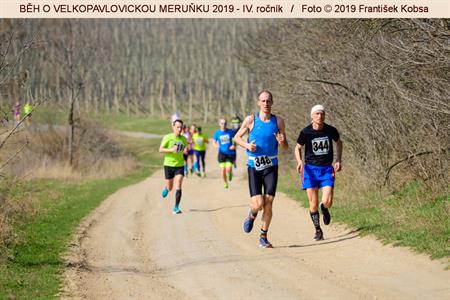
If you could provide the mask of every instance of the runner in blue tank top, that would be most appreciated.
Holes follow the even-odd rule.
[[[236,134],[235,139],[237,144],[247,149],[248,161],[247,160],[248,171],[249,189],[251,198],[250,209],[249,213],[243,224],[244,231],[248,233],[252,230],[254,221],[259,211],[263,210],[261,231],[260,238],[260,246],[266,248],[273,248],[267,237],[268,231],[272,217],[272,205],[276,191],[278,175],[278,145],[280,144],[283,149],[288,149],[288,145],[285,132],[285,124],[283,119],[270,113],[273,102],[273,98],[271,92],[267,90],[262,90],[258,95],[258,99],[257,103],[260,110],[258,113],[248,116],[244,119],[242,126]],[[249,134],[247,141],[243,141],[243,136],[247,133]]]
[[[278,164],[277,156],[278,152],[278,142],[275,135],[278,133],[277,117],[274,115],[270,115],[270,119],[265,122],[260,119],[259,114],[255,114],[253,117],[254,122],[253,129],[249,132],[248,141],[255,142],[257,146],[255,151],[251,151],[247,149],[248,160],[247,165],[250,167],[254,168],[258,171],[266,168],[270,165],[275,166]]]

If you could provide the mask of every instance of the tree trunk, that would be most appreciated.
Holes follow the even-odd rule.
[[[129,118],[130,115],[130,101],[128,96],[126,94],[125,98],[126,106],[126,113]]]
[[[119,93],[117,85],[115,85],[117,86],[113,88],[113,90],[114,96],[113,94],[114,102],[114,106],[116,114],[119,114],[120,110],[120,105],[118,97],[118,93]]]
[[[220,98],[217,101],[217,117],[220,118],[222,117],[222,106],[221,102],[222,102]]]
[[[206,97],[206,91],[202,90],[202,96],[203,112],[203,122],[206,123],[208,116],[208,103]]]
[[[193,104],[193,92],[191,88],[189,91],[188,97],[189,97],[188,119],[190,124],[192,121],[192,112],[193,106],[192,108]]]
[[[74,113],[74,107],[75,97],[73,89],[72,89],[71,93],[71,97],[69,109],[69,114],[68,118],[69,126],[69,136],[68,140],[69,156],[69,164],[72,168],[74,164],[74,138],[75,134]]]
[[[151,85],[147,97],[149,97],[150,104],[149,111],[150,109],[150,114],[153,118],[155,115],[155,109],[154,92],[155,90],[154,85]]]
[[[176,88],[174,83],[170,83],[169,88],[169,97],[171,97],[172,107],[172,113],[176,113],[177,111],[176,93]]]
[[[242,89],[242,93],[240,96],[240,104],[241,116],[245,117],[246,113],[246,104],[248,96],[248,80],[249,79],[245,78],[244,83]]]
[[[74,64],[73,60],[74,50],[74,38],[72,24],[69,19],[69,42],[67,54],[68,61],[69,67],[70,84],[69,88],[70,90],[70,99],[68,120],[69,124],[69,135],[68,139],[69,155],[69,164],[72,168],[74,164],[74,138],[75,134],[74,113],[74,109],[76,96],[75,85],[76,85],[74,75]]]
[[[160,110],[162,120],[165,116],[165,112],[164,109],[163,100],[164,84],[161,80],[160,82],[160,86],[158,98],[158,99]]]

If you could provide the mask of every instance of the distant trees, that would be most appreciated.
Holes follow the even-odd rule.
[[[0,92],[0,117],[2,121],[2,125],[5,125],[7,121],[11,119],[11,110],[12,106],[15,102],[27,99],[30,95],[30,85],[29,74],[26,70],[20,71],[20,66],[25,58],[36,45],[35,37],[31,33],[27,32],[26,25],[26,21],[13,21],[6,19],[0,21]]]
[[[309,109],[313,104],[324,103],[329,110],[328,121],[336,125],[342,131],[346,149],[345,158],[347,164],[352,163],[362,176],[379,185],[388,183],[391,175],[397,171],[396,183],[417,179],[430,182],[448,183],[450,91],[449,87],[450,69],[450,20],[420,20],[391,19],[387,20],[292,20],[276,22],[274,26],[259,32],[241,48],[240,58],[275,94],[281,104],[276,107],[287,119],[291,138],[296,137],[299,129],[309,122]]]
[[[81,77],[84,86],[79,92],[79,103],[74,105],[77,111],[96,113],[102,111],[118,113],[148,115],[158,117],[166,117],[178,109],[184,118],[191,119],[215,120],[218,115],[244,114],[253,104],[251,96],[257,89],[257,84],[253,75],[248,72],[235,57],[236,46],[251,32],[261,28],[264,23],[257,20],[189,20],[170,19],[166,20],[71,20],[75,42],[80,52],[84,52],[86,46],[95,50],[75,67],[88,69]],[[68,39],[70,34],[62,30],[68,26],[65,22],[51,20],[29,20],[27,30],[36,33],[45,46],[45,50],[27,58],[19,68],[28,70],[33,81],[32,88],[36,97],[51,96],[55,103],[62,105],[71,102],[72,97],[66,93],[68,78],[64,74],[67,64],[61,62],[61,55],[69,55],[70,51],[61,52],[61,45],[54,41],[63,38]]]
[[[448,182],[450,97],[448,85],[450,75],[449,20],[436,19],[340,20],[279,20],[150,19],[146,20],[72,20],[68,23],[60,20],[27,20],[23,25],[22,35],[35,35],[40,49],[18,61],[10,78],[16,78],[9,84],[3,77],[10,69],[0,60],[0,104],[12,104],[20,90],[17,83],[23,74],[27,74],[27,88],[36,99],[51,98],[54,104],[70,107],[69,125],[77,120],[73,114],[107,112],[166,117],[175,111],[181,111],[183,119],[209,121],[223,115],[244,115],[254,108],[255,93],[263,86],[274,91],[277,110],[286,118],[290,138],[296,137],[299,129],[309,122],[309,109],[313,104],[324,103],[329,111],[328,120],[342,131],[346,146],[345,157],[347,164],[351,161],[359,174],[380,186],[388,183],[395,176],[396,182],[416,179],[431,182]],[[24,43],[10,46],[8,65],[28,46]],[[10,20],[2,20],[1,35],[7,37],[4,29]]]
[[[0,134],[0,152],[6,152],[0,155],[0,172],[23,151],[28,143],[27,139],[13,151],[4,151],[12,136],[18,132],[20,126],[28,116],[23,114],[21,119],[11,127],[7,124],[10,119],[12,123],[11,111],[12,103],[14,103],[22,98],[30,97],[28,72],[19,73],[18,70],[21,63],[26,56],[35,45],[35,40],[33,36],[27,32],[24,21],[14,22],[7,20],[0,20],[0,91],[4,92],[0,95],[0,99],[9,99],[0,103],[0,117],[1,121]]]

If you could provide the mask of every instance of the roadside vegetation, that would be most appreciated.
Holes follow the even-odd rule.
[[[3,161],[20,147],[25,147],[3,170],[4,179],[0,183],[0,298],[22,299],[51,298],[59,293],[60,285],[60,274],[65,265],[62,257],[71,242],[73,232],[80,222],[106,198],[120,188],[140,181],[161,167],[161,157],[157,150],[161,139],[141,139],[125,137],[108,130],[110,129],[165,134],[170,131],[170,121],[145,117],[129,117],[122,115],[100,114],[91,118],[78,120],[77,133],[75,142],[74,165],[70,166],[67,161],[67,128],[64,124],[65,111],[42,106],[34,115],[31,127],[22,126],[0,152],[0,161]],[[216,124],[204,124],[205,132],[210,135],[216,128]]]
[[[148,116],[149,115],[134,115],[128,116],[123,113],[117,113],[113,112],[109,113],[105,112],[100,112],[96,113],[91,113],[87,115],[91,122],[95,122],[95,125],[100,128],[105,128],[123,131],[128,131],[150,133],[163,135],[171,132],[169,117],[164,118]],[[65,107],[57,106],[50,107],[48,106],[42,106],[33,116],[33,122],[40,124],[47,124],[62,125],[66,124],[67,109]],[[192,119],[191,122],[186,114],[181,114],[182,119],[187,125],[194,124],[202,127],[203,130],[210,138],[217,128],[217,124],[218,120],[212,120],[206,123],[201,119]],[[227,115],[228,119],[234,117],[234,115]]]
[[[450,198],[447,193],[440,196],[431,195],[427,186],[419,182],[412,182],[406,185],[401,190],[389,194],[385,194],[375,191],[370,186],[366,186],[353,176],[349,176],[350,170],[346,169],[337,175],[334,204],[332,211],[332,220],[345,225],[363,235],[371,234],[386,244],[391,244],[395,246],[404,246],[435,259],[445,259],[449,269],[450,247],[449,243],[450,229],[450,220],[449,216],[450,206]],[[300,177],[292,171],[286,171],[280,177],[280,190],[299,202],[302,207],[309,208],[306,192],[300,189]]]
[[[159,139],[145,140],[121,137],[112,137],[106,131],[95,126],[91,123],[77,138],[76,168],[70,168],[65,157],[68,153],[63,148],[65,135],[62,129],[42,126],[18,132],[1,154],[6,156],[18,145],[22,145],[24,139],[29,141],[28,145],[5,170],[4,178],[0,183],[0,299],[24,299],[51,298],[59,292],[60,274],[65,265],[62,256],[67,250],[74,231],[80,222],[108,196],[120,188],[140,181],[160,167],[160,158],[157,150]]]
[[[386,243],[407,246],[436,258],[449,258],[450,215],[449,172],[450,153],[449,124],[449,106],[448,71],[450,67],[449,30],[449,20],[410,20],[391,19],[387,20],[284,20],[254,35],[242,45],[240,58],[276,96],[275,111],[285,117],[290,144],[294,146],[300,130],[310,122],[309,111],[314,104],[324,104],[327,110],[326,122],[337,127],[344,142],[343,171],[337,174],[337,189],[333,212],[333,218],[358,229],[363,233],[373,233]],[[287,191],[305,205],[305,193],[299,191],[298,175],[286,172],[282,181]],[[286,155],[284,162],[295,169],[294,155]],[[256,45],[266,45],[262,49]]]
[[[156,118],[152,118],[148,116],[127,116],[122,114],[118,115],[113,113],[111,114],[101,114],[92,117],[95,119],[104,127],[123,131],[127,131],[151,133],[163,135],[170,133],[172,130],[170,124],[169,118],[164,119]],[[188,125],[195,124],[202,127],[203,132],[207,134],[208,137],[212,137],[213,133],[218,127],[216,120],[205,123],[202,120],[194,119],[189,122],[185,115],[180,115],[183,122]]]

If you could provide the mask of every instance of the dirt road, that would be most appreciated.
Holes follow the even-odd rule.
[[[249,200],[242,152],[239,168],[230,188],[225,190],[219,177],[215,153],[209,152],[207,156],[207,178],[189,178],[185,181],[181,206],[183,215],[171,215],[174,198],[173,191],[165,200],[159,194],[164,184],[162,170],[140,183],[120,190],[111,196],[90,216],[82,223],[68,259],[70,265],[64,275],[65,283],[62,298],[111,299],[450,299],[450,271],[444,271],[445,265],[404,249],[383,245],[371,237],[359,237],[358,232],[333,223],[324,228],[325,241],[314,243],[312,226],[308,212],[283,194],[278,193],[274,205],[274,216],[269,235],[275,249],[263,249],[258,247],[259,216],[252,233],[246,235],[242,229],[242,222],[246,214]]]

